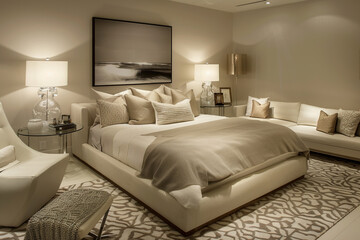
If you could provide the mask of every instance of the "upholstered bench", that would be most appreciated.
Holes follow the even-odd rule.
[[[101,238],[103,228],[106,221],[107,215],[113,200],[112,195],[104,191],[88,189],[77,189],[68,191],[60,195],[30,218],[27,227],[25,239],[28,240],[39,239],[46,240],[50,239],[73,240],[81,239],[89,235],[97,239]],[[101,218],[103,217],[102,223],[98,235],[90,233],[91,230]]]

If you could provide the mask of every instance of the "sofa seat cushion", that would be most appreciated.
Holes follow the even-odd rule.
[[[315,127],[311,126],[300,125],[296,126],[290,127],[302,140],[310,142],[315,142],[331,146],[360,151],[360,137],[348,137],[344,135],[335,133],[335,134],[331,135],[321,132],[317,131]]]
[[[290,127],[298,125],[297,124],[293,122],[289,121],[282,120],[273,118],[269,118],[265,119],[249,117],[244,116],[240,118],[243,118],[252,120],[265,121],[276,124],[281,125],[286,127]]]

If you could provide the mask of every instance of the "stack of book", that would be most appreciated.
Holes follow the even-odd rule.
[[[55,129],[57,131],[61,131],[65,130],[72,129],[76,128],[76,124],[72,123],[67,123],[65,124],[49,124],[49,127]]]

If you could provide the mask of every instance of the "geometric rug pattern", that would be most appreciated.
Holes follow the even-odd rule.
[[[102,179],[69,186],[59,190],[58,195],[70,189],[83,188],[102,189],[116,196],[109,213],[103,234],[112,233],[115,239],[192,239],[207,240],[220,239],[224,240],[231,239],[276,239],[309,240],[318,238],[354,209],[360,205],[360,163],[348,161],[321,155],[315,155],[309,161],[309,168],[305,177],[297,180],[285,186],[262,197],[236,212],[206,227],[186,238],[170,227],[160,219],[108,181]],[[24,239],[24,226],[17,229],[0,228],[0,239]],[[100,224],[99,222],[94,230],[98,231]]]

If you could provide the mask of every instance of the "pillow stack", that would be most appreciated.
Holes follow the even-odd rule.
[[[115,124],[128,123],[134,125],[158,123],[156,124],[166,124],[194,120],[194,116],[200,115],[200,111],[199,111],[193,90],[191,90],[184,94],[177,90],[162,85],[159,87],[151,91],[134,88],[115,94],[115,95],[104,93],[94,90],[95,97],[97,98],[97,116],[93,125],[100,123],[102,127],[103,127]]]
[[[332,134],[336,132],[340,133],[346,136],[353,137],[356,135],[359,135],[360,111],[344,110],[340,109],[339,112],[331,115],[326,114],[323,110],[322,112],[321,110],[316,129],[325,133]]]

